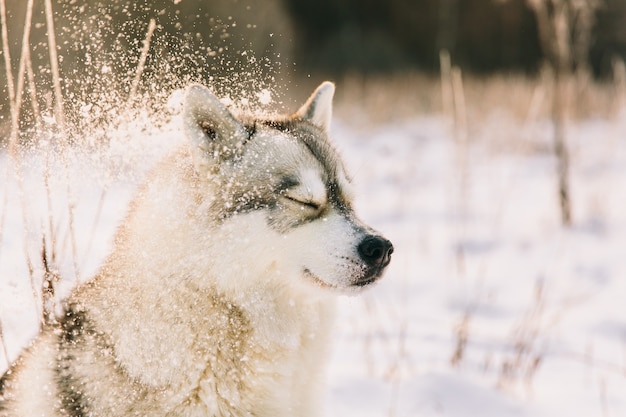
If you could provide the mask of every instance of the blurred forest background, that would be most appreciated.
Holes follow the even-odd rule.
[[[595,80],[612,80],[616,64],[626,57],[626,0],[163,0],[145,1],[123,0],[52,0],[60,77],[56,81],[52,71],[44,0],[2,0],[6,8],[6,30],[0,63],[0,115],[2,119],[0,134],[7,133],[11,91],[7,78],[19,80],[20,62],[27,61],[22,70],[23,83],[37,86],[37,94],[24,95],[24,102],[37,101],[35,108],[52,106],[54,82],[60,83],[67,105],[68,118],[77,113],[72,104],[96,101],[95,95],[109,94],[114,85],[116,91],[131,91],[147,33],[151,32],[150,51],[142,68],[143,79],[160,81],[160,85],[145,83],[140,87],[145,91],[181,86],[190,81],[239,83],[243,88],[261,78],[270,83],[286,84],[286,80],[322,77],[340,78],[352,73],[367,77],[412,73],[437,75],[440,70],[440,50],[449,51],[452,65],[463,69],[464,73],[482,76],[513,73],[531,77],[540,74],[543,64],[551,59],[551,52],[543,40],[536,5],[544,3],[546,13],[553,14],[563,3],[569,8],[568,25],[563,41],[573,44],[567,65],[575,70],[582,69]],[[29,123],[28,110],[20,116],[22,123]],[[27,12],[32,3],[32,18]],[[25,37],[24,27],[31,29]],[[24,55],[24,44],[30,45]]]

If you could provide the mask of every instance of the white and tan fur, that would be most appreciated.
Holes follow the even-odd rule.
[[[318,416],[336,294],[356,292],[380,278],[392,251],[391,244],[357,219],[352,210],[350,184],[340,160],[328,140],[334,85],[324,82],[295,115],[274,120],[237,119],[205,88],[195,84],[187,89],[183,113],[189,143],[159,164],[132,204],[129,213],[116,235],[114,249],[95,278],[73,291],[57,327],[46,328],[0,381],[0,417],[50,416]]]

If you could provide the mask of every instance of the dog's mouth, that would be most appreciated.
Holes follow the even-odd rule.
[[[352,286],[357,287],[364,287],[368,285],[372,284],[377,281],[381,276],[381,274],[376,274],[372,276],[367,276],[356,281]]]
[[[374,283],[379,280],[382,276],[385,268],[382,266],[377,268],[372,268],[368,273],[361,277],[352,284],[353,287],[364,287]]]
[[[384,267],[372,269],[365,274],[349,284],[346,288],[360,288],[365,287],[378,281],[383,275]],[[321,288],[328,289],[337,289],[340,288],[336,285],[331,284],[323,280],[313,273],[306,267],[304,270],[304,276],[316,285]]]

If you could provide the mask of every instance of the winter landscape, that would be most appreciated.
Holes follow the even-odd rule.
[[[364,296],[342,298],[330,373],[326,415],[391,416],[556,416],[618,416],[626,411],[626,318],[622,304],[626,292],[624,252],[626,225],[624,182],[626,178],[626,124],[618,119],[577,121],[570,126],[574,223],[570,228],[561,226],[555,189],[555,161],[550,152],[551,128],[545,120],[524,128],[495,118],[467,146],[455,141],[450,122],[444,116],[419,116],[370,126],[336,117],[331,133],[358,185],[357,209],[364,219],[386,233],[396,247],[391,268],[384,280]],[[89,279],[110,248],[112,235],[144,173],[155,161],[181,140],[175,93],[170,104],[171,122],[159,129],[146,129],[147,120],[110,128],[108,145],[97,149],[86,145],[66,149],[63,158],[42,141],[14,160],[2,156],[3,221],[0,272],[0,315],[3,333],[2,370],[36,333],[41,312],[39,288],[44,272],[41,260],[44,243],[56,259],[48,266],[61,276],[58,293],[66,293],[76,282]],[[492,144],[496,136],[521,141],[521,145],[503,150]],[[56,245],[44,240],[52,228]],[[72,228],[67,222],[72,205]]]
[[[495,417],[626,416],[626,113],[624,80],[610,85],[610,111],[573,112],[577,105],[598,110],[591,99],[596,83],[572,81],[571,110],[565,122],[565,138],[570,159],[571,225],[563,225],[559,207],[557,160],[554,151],[549,76],[524,80],[525,96],[515,95],[518,76],[485,82],[502,84],[497,100],[489,97],[481,79],[462,85],[463,76],[460,72],[448,91],[445,76],[386,79],[380,88],[367,90],[367,80],[337,78],[337,102],[330,134],[357,186],[356,212],[395,244],[393,259],[384,279],[360,297],[341,297],[328,378],[325,415],[371,417],[472,416]],[[18,72],[26,121],[10,123],[5,110],[0,132],[0,375],[36,335],[45,311],[59,310],[63,299],[76,284],[90,279],[111,249],[112,238],[133,197],[151,167],[184,139],[181,129],[181,88],[191,80],[210,83],[225,104],[268,112],[293,111],[319,79],[257,81],[261,72],[210,77],[205,73],[190,75],[151,60],[153,22],[145,24],[132,45],[135,58],[120,62],[88,50],[89,74],[63,80],[67,121],[58,106],[61,81],[52,69],[43,84],[29,83],[28,64]],[[125,66],[122,85],[113,73],[116,65]],[[38,114],[36,93],[46,105]],[[510,111],[512,101],[521,111]]]

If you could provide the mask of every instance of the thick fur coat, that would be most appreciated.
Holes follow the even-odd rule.
[[[391,257],[392,244],[356,218],[351,205],[351,185],[339,157],[328,140],[334,85],[324,82],[295,115],[269,120],[235,116],[203,86],[193,85],[186,92],[183,115],[188,144],[161,162],[140,190],[116,236],[112,252],[94,278],[73,291],[58,324],[44,329],[0,381],[0,417],[118,416],[318,416],[336,294],[357,292],[380,278]]]

